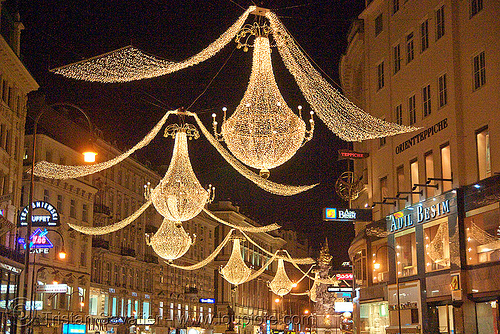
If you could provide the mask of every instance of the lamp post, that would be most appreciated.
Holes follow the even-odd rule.
[[[31,246],[29,241],[32,231],[33,198],[34,196],[34,172],[36,157],[36,139],[38,123],[42,115],[48,110],[54,110],[50,108],[42,108],[34,120],[33,131],[32,150],[31,155],[32,159],[31,163],[30,184],[27,220],[26,243],[23,279],[24,284],[23,293],[23,301],[26,303],[28,295],[29,279],[30,254]],[[88,116],[82,109],[72,104],[64,103],[57,103],[50,106],[50,107],[54,106],[67,105],[82,113],[87,121],[92,135],[92,125]],[[21,333],[26,333],[27,328],[26,323],[31,320],[24,316],[21,328]],[[25,303],[23,307],[25,311]]]
[[[397,301],[398,323],[398,333],[401,333],[402,328],[401,324],[401,320],[400,299],[399,278],[397,267],[397,258],[395,259],[396,267],[395,273],[396,275],[396,279]],[[379,247],[375,253],[375,257],[373,265],[373,269],[376,270],[380,269],[380,263],[377,262],[377,256],[379,251],[384,248],[384,247],[393,251],[396,256],[397,252],[395,248],[386,244],[385,244],[380,247]]]

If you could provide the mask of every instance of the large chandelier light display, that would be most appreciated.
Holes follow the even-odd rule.
[[[186,232],[180,222],[176,222],[165,219],[164,220],[157,232],[152,236],[146,238],[146,243],[153,248],[154,252],[162,258],[171,261],[180,258],[187,252],[194,241]]]
[[[228,261],[225,266],[220,269],[221,274],[225,280],[234,285],[238,285],[246,282],[249,277],[251,273],[251,269],[247,267],[243,259],[241,254],[240,239],[236,237],[237,238],[233,238],[233,247],[231,255]]]
[[[182,126],[174,124],[167,127],[165,131],[165,137],[170,136],[175,137],[175,141],[171,163],[164,177],[156,188],[151,193],[151,198],[154,206],[160,214],[169,220],[178,222],[190,220],[199,214],[207,203],[211,198],[211,194],[213,188],[209,187],[208,191],[202,187],[195,175],[191,165],[188,153],[187,138],[198,138],[199,134],[195,127],[187,123]]]
[[[293,282],[289,278],[286,273],[284,266],[284,259],[278,259],[278,265],[276,273],[274,278],[269,284],[271,291],[277,295],[283,296],[289,293],[293,287]]]
[[[268,37],[259,35],[263,30],[256,30],[257,35],[255,39],[252,70],[249,83],[243,98],[233,114],[222,124],[222,137],[230,151],[241,161],[251,167],[261,170],[260,174],[265,177],[269,175],[269,169],[279,166],[290,159],[302,145],[305,139],[306,127],[304,121],[292,112],[284,100],[275,81],[271,60],[271,50]],[[214,116],[214,129],[216,124]],[[306,138],[312,138],[312,134]]]

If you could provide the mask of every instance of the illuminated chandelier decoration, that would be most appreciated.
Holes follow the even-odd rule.
[[[217,132],[215,136],[223,140],[234,156],[247,165],[254,168],[260,169],[260,175],[266,179],[269,175],[269,169],[279,166],[290,159],[304,143],[312,138],[314,122],[311,115],[311,130],[307,131],[307,138],[305,122],[292,112],[283,98],[275,81],[271,60],[271,50],[268,35],[268,27],[255,24],[244,29],[241,34],[255,34],[255,38],[252,70],[249,83],[243,98],[233,114],[228,119],[224,119],[220,136]],[[213,113],[213,124],[215,132],[217,124]]]
[[[166,260],[171,261],[180,258],[187,252],[196,239],[195,234],[193,239],[187,234],[180,222],[176,222],[165,219],[164,220],[157,232],[152,236],[146,235],[146,244],[151,247],[157,255]]]
[[[251,273],[251,269],[247,267],[242,257],[241,253],[240,242],[240,238],[236,237],[233,240],[233,246],[231,255],[228,261],[224,267],[220,268],[220,272],[223,278],[230,283],[234,285],[238,285],[246,282],[249,277]]]
[[[187,139],[198,138],[199,134],[195,127],[190,124],[185,124],[181,126],[174,124],[168,126],[165,130],[165,137],[171,136],[175,138],[175,141],[171,163],[164,177],[156,188],[151,193],[151,197],[153,204],[158,212],[164,217],[169,220],[178,222],[190,220],[199,214],[207,203],[213,200],[214,191],[211,185],[207,191],[202,187],[195,175],[190,162],[188,151]]]
[[[269,284],[271,291],[277,295],[283,296],[289,293],[293,287],[293,282],[289,278],[286,273],[284,266],[284,259],[278,259],[278,265],[276,273],[274,278]]]

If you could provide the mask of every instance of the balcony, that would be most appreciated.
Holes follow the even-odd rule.
[[[156,264],[160,263],[158,261],[158,257],[150,254],[145,254],[144,257],[144,262],[148,263],[152,263]]]
[[[135,255],[135,250],[131,248],[125,247],[121,247],[120,254],[123,256],[131,257],[135,258],[136,254]]]
[[[5,245],[0,244],[0,256],[2,256],[10,259],[21,264],[24,264],[24,253],[21,253],[13,249],[3,246]]]
[[[109,216],[111,216],[111,209],[105,205],[101,204],[98,204],[94,203],[94,214],[101,214]]]
[[[97,238],[95,236],[92,240],[92,247],[97,248],[102,248],[108,250],[109,250],[109,241],[105,240],[101,238]]]

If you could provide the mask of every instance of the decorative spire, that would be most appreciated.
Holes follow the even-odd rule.
[[[330,263],[333,257],[329,252],[328,240],[329,239],[325,238],[325,242],[322,247],[320,251],[320,255],[318,261],[321,265],[327,266],[331,264]]]

